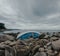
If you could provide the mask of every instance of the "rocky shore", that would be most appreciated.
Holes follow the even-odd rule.
[[[60,32],[55,32],[54,34],[54,31],[52,35],[51,35],[47,33],[41,33],[41,36],[40,34],[39,38],[34,39],[33,37],[25,40],[15,39],[16,37],[13,35],[6,34],[0,35],[0,56],[60,56]]]

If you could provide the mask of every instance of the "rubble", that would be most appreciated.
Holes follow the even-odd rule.
[[[42,34],[41,36],[39,36],[39,38],[36,38],[36,39],[33,38],[32,37],[28,39],[25,40],[18,39],[16,41],[13,36],[10,36],[10,35],[3,35],[4,36],[0,35],[1,39],[0,39],[1,41],[0,41],[0,56],[59,56],[60,55],[60,38],[54,35],[54,36],[52,35],[52,36],[46,34]],[[41,37],[41,38],[40,37]],[[43,37],[43,38],[42,37]],[[4,40],[3,39],[4,39]],[[3,41],[2,41],[3,40]]]

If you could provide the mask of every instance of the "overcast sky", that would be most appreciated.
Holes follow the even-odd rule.
[[[56,31],[58,29],[59,31],[60,27],[60,0],[0,0],[0,22],[6,23],[5,24],[7,28],[18,29],[46,29],[49,30],[47,29],[51,30],[55,29]]]

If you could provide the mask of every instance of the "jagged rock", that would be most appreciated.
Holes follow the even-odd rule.
[[[45,39],[41,39],[41,43],[44,45],[45,45],[50,41],[46,39]]]
[[[27,45],[26,42],[21,40],[18,40],[17,39],[16,44],[21,45]]]
[[[1,43],[0,44],[0,48],[5,48],[5,43],[3,42]]]
[[[37,52],[38,52],[38,50],[40,47],[40,45],[36,45],[38,46],[33,47],[32,51],[33,55]]]
[[[51,37],[49,35],[45,35],[44,38],[45,39],[47,39]]]
[[[8,45],[12,42],[8,40],[3,43],[7,45]]]
[[[45,45],[49,46],[53,43],[51,42],[49,42]]]
[[[12,46],[15,46],[16,45],[16,41],[12,42],[8,45]]]
[[[46,44],[48,50],[50,50],[52,46],[52,43],[50,42]]]
[[[45,37],[45,33],[42,33],[39,37],[39,39],[43,39]]]
[[[50,39],[51,41],[55,41],[59,39],[58,37],[51,37]]]

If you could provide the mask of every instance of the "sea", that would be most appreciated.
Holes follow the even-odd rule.
[[[14,33],[21,32],[31,31],[42,32],[60,32],[60,30],[27,30],[15,29],[9,29],[11,30],[0,31],[0,33],[2,33],[6,32],[6,33],[10,32]]]
[[[52,36],[53,32],[60,32],[60,30],[27,30],[15,29],[7,29],[9,30],[1,31],[0,30],[0,34],[9,33],[16,33],[21,32],[19,33],[30,31],[34,32],[32,31],[39,32],[45,32],[43,33],[49,32]]]
[[[17,32],[23,33],[28,31],[32,31],[33,33],[33,31],[37,32],[41,32],[45,33],[49,32],[49,35],[52,36],[53,32],[60,32],[60,30],[27,30],[15,29],[11,29],[13,30],[9,29],[11,30],[0,31],[0,35],[3,35],[7,33],[19,33]]]

